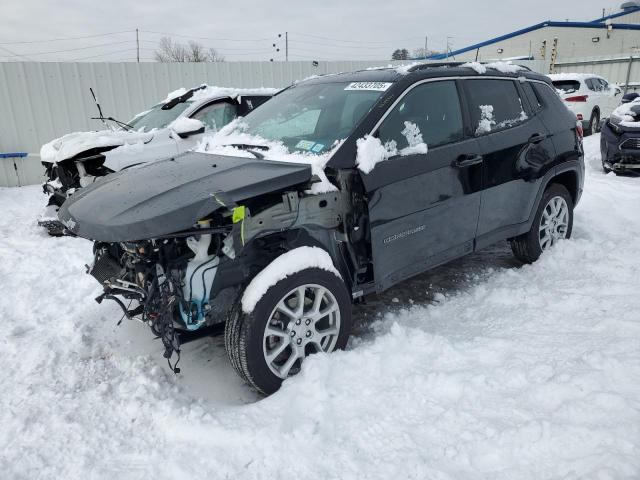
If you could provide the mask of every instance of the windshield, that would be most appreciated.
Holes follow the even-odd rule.
[[[318,154],[330,150],[334,142],[346,138],[391,83],[340,82],[295,86],[274,97],[249,114],[243,121],[243,131],[248,134],[283,143],[288,149]]]
[[[135,130],[149,131],[153,129],[161,129],[166,127],[174,120],[185,110],[190,106],[192,102],[182,102],[167,110],[162,110],[162,104],[158,104],[148,111],[138,115],[127,123]]]
[[[552,82],[555,88],[562,91],[564,93],[572,93],[577,91],[580,89],[580,85],[579,81],[573,80],[561,80],[557,81]]]

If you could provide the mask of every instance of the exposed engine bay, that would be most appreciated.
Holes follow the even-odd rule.
[[[164,356],[170,361],[172,354],[180,352],[180,345],[176,330],[197,330],[207,322],[210,324],[224,319],[213,317],[209,300],[223,245],[222,234],[202,233],[198,239],[194,236],[113,244],[95,243],[95,262],[88,271],[104,286],[104,293],[97,298],[98,303],[105,299],[111,299],[119,304],[127,318],[137,318],[149,326],[154,334],[162,340],[165,350]],[[208,221],[200,224],[203,231],[207,231]],[[130,305],[124,305],[128,299]],[[136,307],[130,307],[135,301]],[[177,362],[171,367],[176,368]]]
[[[256,203],[222,209],[197,222],[193,229],[168,235],[164,238],[127,242],[94,242],[95,259],[87,271],[103,285],[104,291],[96,300],[100,303],[105,299],[116,301],[127,318],[139,320],[149,326],[154,334],[163,341],[165,357],[174,371],[179,360],[182,332],[193,332],[224,322],[239,298],[243,284],[273,259],[294,245],[317,242],[305,227],[319,226],[318,232],[326,234],[328,228],[341,230],[350,217],[344,215],[347,198],[338,192],[310,196],[295,190],[273,195],[270,207],[259,210],[252,216],[251,209]],[[352,261],[357,261],[355,256],[347,252]],[[174,354],[178,356],[172,366],[171,360]]]

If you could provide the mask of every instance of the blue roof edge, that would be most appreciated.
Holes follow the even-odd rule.
[[[640,6],[638,7],[633,7],[623,11],[603,17],[593,20],[588,23],[601,23],[606,21],[606,20],[615,18],[639,11],[640,11]]]
[[[570,22],[546,21],[497,37],[453,51],[448,54],[444,53],[421,58],[425,60],[438,60],[447,58],[483,47],[495,43],[546,27],[584,28],[588,28],[601,29],[606,27],[602,23],[586,22]],[[636,24],[612,24],[612,29],[629,30],[640,30],[640,25]],[[640,10],[639,6],[636,10]]]

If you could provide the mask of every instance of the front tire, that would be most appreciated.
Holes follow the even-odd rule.
[[[268,395],[278,390],[283,380],[299,372],[304,358],[310,354],[322,351],[328,353],[345,347],[351,330],[351,303],[349,293],[342,279],[330,272],[316,268],[309,268],[287,277],[271,286],[249,314],[242,312],[239,304],[231,313],[225,328],[225,345],[231,364],[241,377],[259,391]]]
[[[543,252],[553,247],[559,240],[570,238],[573,224],[573,212],[574,206],[572,197],[564,186],[559,184],[552,184],[545,191],[540,202],[530,230],[526,233],[511,240],[511,247],[516,258],[525,263],[534,263]]]

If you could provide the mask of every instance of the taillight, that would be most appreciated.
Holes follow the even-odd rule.
[[[581,122],[577,122],[576,125],[576,133],[579,139],[582,140],[584,136],[584,132],[583,130],[582,123]]]
[[[588,97],[588,95],[581,95],[577,96],[574,96],[565,98],[564,100],[567,102],[586,102]]]

